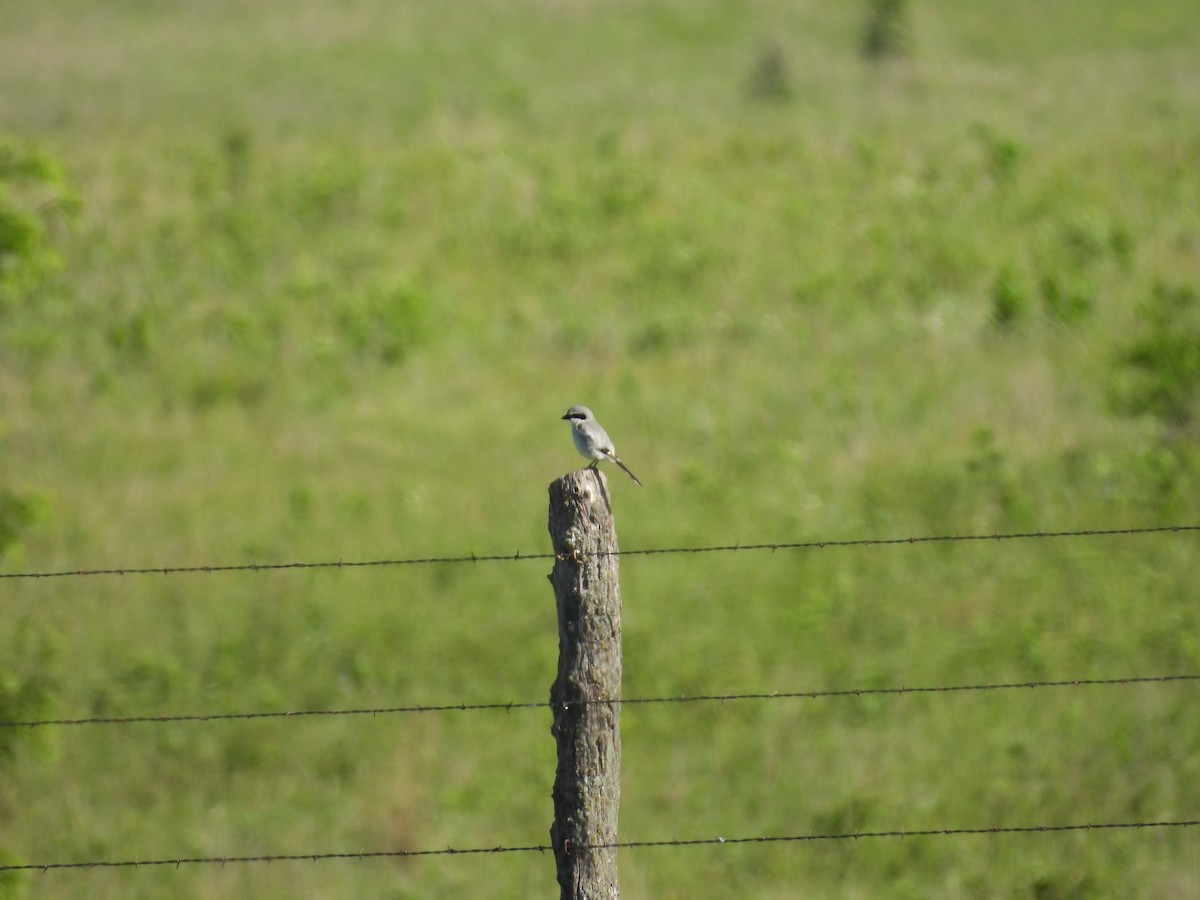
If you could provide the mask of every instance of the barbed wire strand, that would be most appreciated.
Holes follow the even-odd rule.
[[[1200,673],[1162,676],[1141,676],[1106,679],[1081,679],[939,686],[859,688],[780,692],[737,693],[606,699],[576,700],[567,705],[576,706],[597,704],[631,706],[655,704],[756,701],[945,693],[1024,689],[1104,686],[1200,681]],[[553,704],[546,701],[534,702],[503,702],[470,704],[418,705],[391,707],[166,715],[121,716],[0,722],[0,728],[26,728],[112,724],[123,725],[152,723],[207,722],[236,720],[333,716],[386,715],[394,714],[481,711],[509,711],[523,709],[551,709]]]
[[[1198,532],[1200,525],[1170,525],[1164,526],[1105,529],[1087,529],[1068,531],[946,535],[838,540],[823,540],[621,550],[580,555],[622,556],[626,557],[659,555],[746,551],[823,549],[927,544],[931,543],[995,541]],[[365,560],[347,560],[304,562],[97,568],[38,572],[34,571],[0,573],[0,579],[33,579],[117,575],[136,575],[253,572],[298,569],[336,569],[437,564],[453,564],[547,560],[556,558],[554,553],[517,553],[509,554],[479,555],[474,553],[454,556]]]
[[[969,828],[946,828],[774,836],[718,837],[640,841],[624,841],[582,846],[576,850],[632,849],[775,843],[795,843],[873,839],[1018,834],[1046,834],[1066,832],[1158,828],[1184,828],[1200,825],[1200,820],[1125,822],[1022,826],[993,826]],[[406,858],[430,856],[546,852],[554,849],[548,845],[500,846],[486,848],[451,848],[432,850],[405,850],[313,853],[309,854],[266,854],[249,856],[187,857],[143,860],[95,861],[62,863],[0,864],[0,871],[117,868],[131,868],[201,864],[216,864],[340,860],[361,860],[381,858]]]

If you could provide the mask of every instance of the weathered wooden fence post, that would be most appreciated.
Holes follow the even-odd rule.
[[[551,688],[552,732],[557,741],[558,761],[553,797],[555,818],[550,831],[562,900],[612,900],[619,897],[616,842],[620,786],[620,704],[603,702],[621,697],[621,601],[618,578],[617,542],[605,476],[597,470],[585,469],[564,475],[550,485],[549,527],[555,559],[551,580],[556,595],[560,649],[557,678]]]

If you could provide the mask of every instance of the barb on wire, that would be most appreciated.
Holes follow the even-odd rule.
[[[571,703],[579,706],[591,704],[632,705],[832,698],[929,693],[952,693],[1022,689],[1130,685],[1134,684],[1200,681],[1200,673],[1162,676],[1141,676],[1106,679],[1082,679],[933,686],[858,688],[781,692],[738,693],[580,700]],[[206,722],[255,719],[369,715],[374,716],[392,714],[476,711],[510,711],[519,709],[552,708],[550,701],[465,704],[419,705],[367,708],[162,715],[122,716],[0,722],[0,728],[30,728],[54,726],[188,722]]]
[[[1200,525],[1172,525],[1166,526],[1008,533],[946,535],[838,540],[823,540],[621,550],[605,554],[615,556],[640,556],[745,551],[819,549],[908,545],[932,543],[1090,537],[1198,532]],[[523,553],[519,551],[511,554],[480,555],[474,554],[437,557],[384,559],[360,561],[334,561],[101,568],[35,572],[0,573],[0,579],[35,579],[111,575],[140,575],[202,573],[254,572],[296,569],[336,569],[434,564],[451,564],[545,560],[555,558],[553,553]]]
[[[1200,820],[1159,821],[1019,826],[989,826],[969,828],[946,828],[774,836],[716,837],[638,841],[623,841],[585,846],[576,849],[636,849],[760,843],[808,843],[876,838],[904,838],[1020,834],[1047,834],[1063,832],[1158,828],[1183,828],[1200,825]],[[554,849],[548,845],[532,845],[456,849],[329,852],[301,854],[207,857],[187,857],[140,860],[61,862],[22,864],[0,864],[0,871],[117,868],[134,868],[156,866],[179,867],[186,864],[218,864],[339,860],[355,860],[452,855],[546,852]]]

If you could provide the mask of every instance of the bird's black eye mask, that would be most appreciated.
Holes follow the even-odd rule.
[[[577,419],[582,420],[586,418],[586,416],[582,414],[577,413],[575,414],[568,414],[561,417],[563,420],[570,419]]]

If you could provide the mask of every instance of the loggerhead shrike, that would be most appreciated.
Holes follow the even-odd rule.
[[[561,418],[570,422],[575,446],[579,453],[591,460],[589,468],[596,468],[601,459],[612,461],[630,476],[637,485],[643,484],[621,461],[617,456],[611,440],[602,426],[598,423],[590,409],[584,406],[578,405],[572,407]]]

